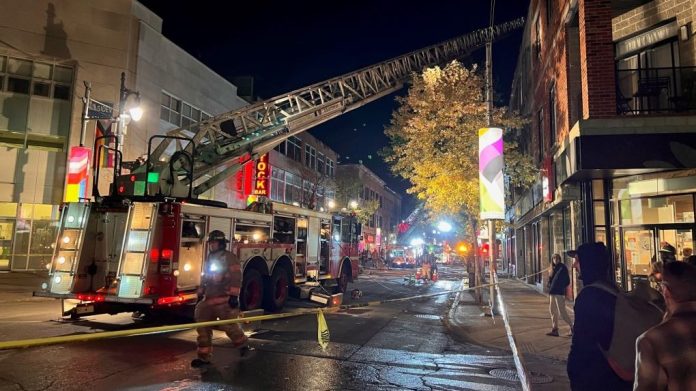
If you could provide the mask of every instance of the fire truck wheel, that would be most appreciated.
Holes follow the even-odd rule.
[[[285,267],[276,267],[271,276],[266,282],[265,287],[264,298],[265,302],[264,307],[267,310],[272,312],[279,311],[283,308],[288,296],[289,274]]]
[[[249,269],[244,273],[240,301],[242,310],[253,310],[261,308],[263,301],[263,282],[261,274],[256,269]]]
[[[347,262],[342,266],[340,276],[337,280],[337,284],[335,288],[335,293],[343,293],[347,292],[348,287],[348,283],[350,278],[349,264]]]

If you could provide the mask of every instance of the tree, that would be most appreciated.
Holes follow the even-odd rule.
[[[357,209],[355,211],[357,220],[360,224],[365,225],[372,219],[374,215],[378,210],[380,206],[379,201],[375,200],[367,200],[358,205]]]
[[[407,190],[425,203],[425,207],[436,215],[458,216],[463,225],[471,227],[478,222],[479,209],[478,158],[478,130],[487,124],[484,81],[475,66],[470,69],[455,61],[443,68],[437,67],[427,69],[421,74],[414,74],[407,96],[396,98],[401,105],[392,115],[390,124],[384,131],[391,143],[381,153],[394,173],[410,181],[412,186]],[[517,143],[513,140],[505,144],[506,171],[516,185],[527,186],[534,175],[534,167],[530,157],[517,152]],[[525,123],[521,118],[508,112],[503,108],[493,108],[493,124],[504,129],[519,128]]]

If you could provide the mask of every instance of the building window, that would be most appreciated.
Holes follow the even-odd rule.
[[[190,125],[199,122],[201,113],[200,109],[194,107],[186,103],[182,103],[182,120],[181,127],[184,128],[189,129]]]
[[[317,155],[317,163],[316,170],[321,174],[325,174],[325,156],[323,153],[319,152]]]
[[[28,132],[28,137],[17,138],[12,136],[6,137],[0,137],[0,141],[3,145],[23,148],[36,146],[44,149],[57,150],[65,150],[65,138],[69,134],[73,85],[73,68],[11,57],[0,56],[0,104],[3,116],[9,120],[5,124],[5,129],[14,132]],[[33,134],[42,134],[34,138]]]
[[[160,119],[176,126],[188,129],[192,124],[209,119],[211,115],[194,106],[163,91],[162,90],[161,97]]]
[[[305,145],[305,165],[311,169],[315,169],[316,167],[316,150],[312,147],[308,145]]]
[[[549,93],[549,101],[550,139],[551,146],[554,146],[556,142],[557,122],[557,111],[556,90],[556,86],[554,82],[551,87]]]
[[[286,155],[286,143],[287,142],[283,141],[275,147],[274,148],[276,151],[284,155]]]
[[[165,121],[177,126],[181,126],[181,100],[174,97],[162,91],[161,104],[161,111],[160,118]]]
[[[334,161],[327,158],[326,161],[326,175],[331,178],[335,177],[334,176]]]
[[[299,138],[293,136],[287,139],[287,146],[286,155],[290,158],[298,162],[301,162],[301,142]]]
[[[538,143],[539,161],[542,161],[544,156],[545,141],[544,138],[544,113],[542,107],[537,113],[537,123],[538,139]]]
[[[287,203],[300,202],[302,195],[302,180],[300,176],[293,174],[289,172],[286,172],[286,183],[285,202]]]
[[[276,167],[272,167],[271,176],[271,194],[270,198],[275,201],[285,202],[285,171]]]

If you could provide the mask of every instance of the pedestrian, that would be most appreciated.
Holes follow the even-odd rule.
[[[636,369],[634,391],[671,390],[696,390],[696,288],[696,266],[681,262],[671,262],[665,264],[662,273],[662,280],[659,285],[667,306],[667,313],[663,322],[642,334],[636,342]]]
[[[548,282],[549,292],[549,309],[551,316],[552,330],[545,335],[552,336],[559,336],[559,328],[558,322],[559,316],[567,323],[570,328],[569,335],[572,335],[573,325],[567,313],[565,305],[565,300],[566,290],[570,283],[569,273],[559,254],[553,254],[552,259],[552,272]]]
[[[688,259],[693,255],[693,251],[692,248],[690,248],[686,247],[688,248],[683,248],[682,253],[683,257],[682,260],[686,262],[688,262]]]
[[[616,296],[602,289],[591,289],[583,288],[576,298],[574,307],[575,317],[572,342],[568,358],[567,369],[571,389],[575,391],[589,391],[606,390],[619,391],[632,389],[632,382],[621,379],[613,370],[603,352],[609,350],[613,333]],[[610,263],[607,250],[602,242],[581,244],[576,251],[568,251],[568,255],[575,258],[573,267],[578,269],[580,277],[585,287],[591,284],[602,284],[613,290],[618,291],[609,278]]]
[[[204,271],[198,293],[200,299],[195,308],[195,318],[196,322],[232,319],[239,317],[239,299],[242,280],[241,263],[235,254],[226,250],[227,240],[224,233],[218,229],[209,233],[208,244],[209,253],[204,265]],[[212,352],[212,341],[213,327],[197,327],[197,358],[191,361],[191,367],[197,368],[209,365]],[[238,323],[222,325],[217,327],[225,332],[232,342],[234,347],[239,348],[242,356],[249,350],[247,338]]]

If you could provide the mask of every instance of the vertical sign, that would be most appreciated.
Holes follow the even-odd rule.
[[[250,158],[250,154],[246,154],[239,158],[239,162],[242,166],[235,176],[236,190],[238,199],[242,200],[246,200],[249,195],[252,194],[253,170],[254,166],[254,162]]]
[[[504,167],[502,129],[498,128],[483,128],[479,130],[479,176],[480,198],[481,219],[487,220],[496,219],[504,219],[505,212],[503,170]]]
[[[269,183],[270,167],[268,163],[268,152],[260,157],[256,162],[256,177],[253,194],[259,196],[264,196],[268,197],[270,195],[269,188]]]
[[[65,194],[65,202],[77,202],[81,199],[87,198],[87,185],[89,168],[90,156],[91,152],[88,147],[71,147],[68,163],[67,184]]]

